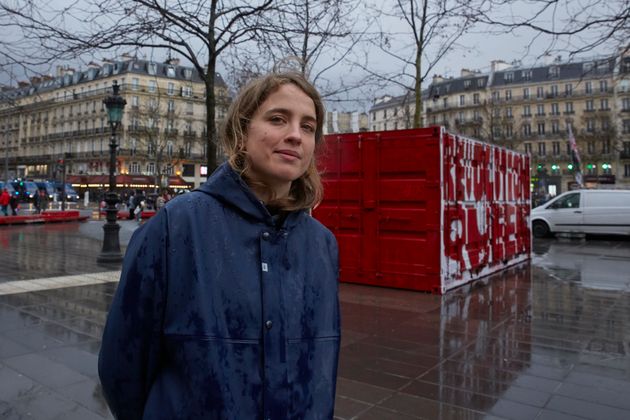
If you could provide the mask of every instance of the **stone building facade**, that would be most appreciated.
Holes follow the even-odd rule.
[[[423,121],[425,126],[441,125],[453,132],[510,148],[532,156],[532,189],[541,193],[555,195],[575,187],[575,166],[572,161],[569,143],[569,127],[577,142],[585,186],[596,188],[630,188],[630,54],[588,60],[565,62],[557,58],[539,66],[526,67],[518,63],[492,62],[490,73],[462,70],[460,77],[446,79],[436,75],[428,88],[428,98],[424,100]],[[389,130],[401,128],[400,111],[408,101],[398,98],[387,97],[377,99],[370,111],[370,130]]]
[[[202,165],[206,163],[206,124],[205,85],[195,69],[179,65],[178,59],[160,63],[124,57],[119,60],[105,61],[101,64],[91,63],[86,69],[78,70],[58,66],[57,75],[31,79],[29,83],[21,82],[17,88],[3,88],[0,97],[0,134],[10,176],[34,179],[59,179],[59,170],[64,169],[67,176],[90,176],[109,174],[109,145],[111,133],[103,100],[112,93],[112,85],[115,81],[120,87],[120,94],[127,102],[116,138],[119,145],[116,161],[116,174],[152,177],[159,173],[165,176],[161,183],[164,187],[168,177],[184,176],[186,181],[196,184],[202,181],[200,174]],[[218,73],[215,92],[218,99],[216,114],[218,120],[224,118],[229,103],[228,88]]]

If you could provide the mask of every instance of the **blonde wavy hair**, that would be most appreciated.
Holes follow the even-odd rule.
[[[314,208],[321,200],[323,195],[323,188],[320,176],[316,166],[316,161],[323,145],[323,124],[325,116],[325,109],[319,93],[311,83],[298,73],[273,73],[254,80],[245,86],[232,103],[228,111],[227,117],[221,131],[221,141],[228,158],[228,162],[233,169],[238,172],[248,185],[254,190],[263,192],[270,198],[266,205],[270,207],[285,211],[289,211]],[[249,124],[255,113],[267,98],[284,84],[292,84],[296,86],[312,99],[315,107],[316,116],[315,147],[313,158],[304,174],[292,182],[288,198],[277,198],[273,190],[267,185],[261,182],[255,181],[247,176],[250,167],[245,148],[245,141]]]

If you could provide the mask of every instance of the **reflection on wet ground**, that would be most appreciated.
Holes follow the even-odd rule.
[[[343,338],[337,392],[336,419],[471,419],[494,418],[517,419],[630,419],[630,263],[630,241],[593,239],[583,241],[551,239],[535,242],[532,263],[526,263],[443,296],[349,284],[341,284]],[[95,365],[103,325],[116,283],[102,284],[0,296],[0,418],[14,419],[27,418],[103,418],[109,415],[98,384]],[[100,242],[86,234],[85,228],[51,231],[35,228],[27,234],[14,234],[12,246],[38,253],[39,266],[25,255],[7,272],[7,259],[0,257],[2,280],[16,280],[25,267],[41,267],[39,277],[50,267],[56,273],[67,274],[96,269],[84,260],[100,250]],[[64,264],[56,264],[62,251],[67,254]],[[20,245],[20,241],[32,241],[27,245]]]

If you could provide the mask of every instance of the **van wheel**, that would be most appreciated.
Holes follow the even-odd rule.
[[[534,237],[539,238],[543,238],[549,236],[550,232],[549,226],[545,222],[541,221],[536,221],[534,222],[533,223],[533,233]]]

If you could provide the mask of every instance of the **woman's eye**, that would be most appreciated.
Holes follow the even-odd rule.
[[[280,123],[284,122],[284,118],[283,118],[280,116],[274,116],[270,118],[270,121],[274,123]]]
[[[307,124],[306,124],[302,126],[305,131],[310,132],[315,132],[315,127],[311,125]]]

